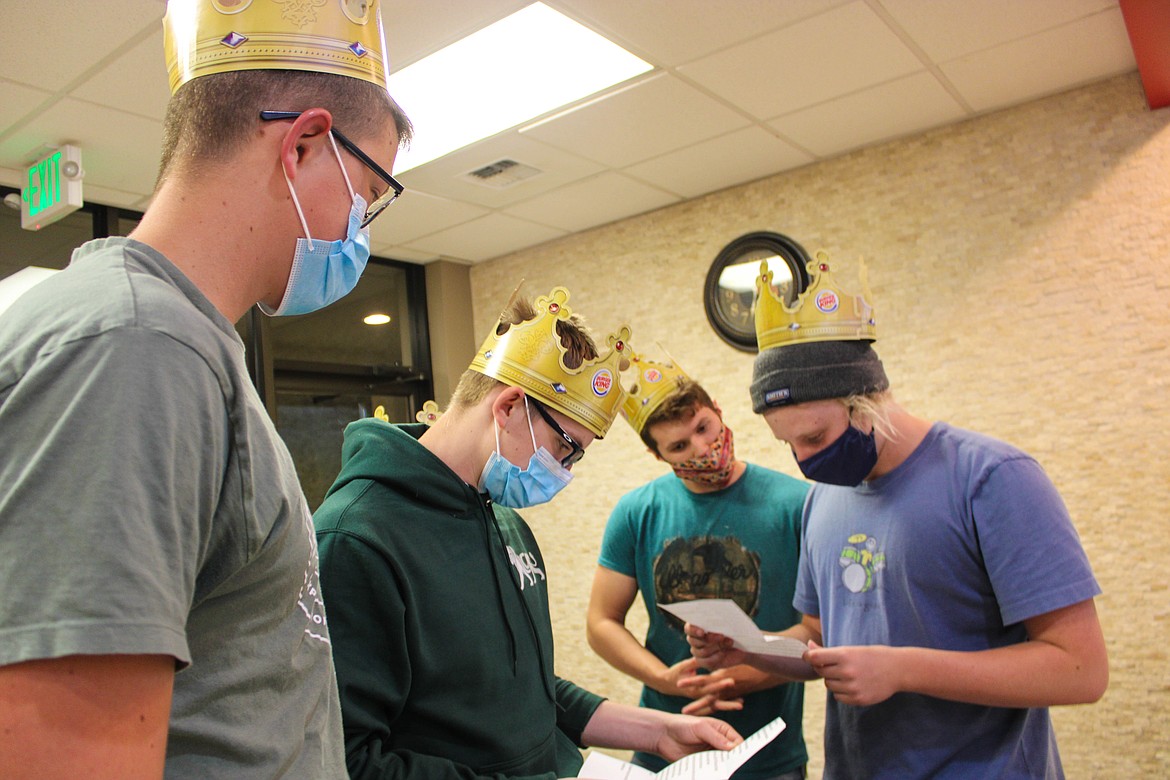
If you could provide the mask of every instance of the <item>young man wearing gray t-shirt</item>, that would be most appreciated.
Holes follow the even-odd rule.
[[[152,204],[130,237],[95,240],[76,250],[71,265],[26,294],[0,317],[0,774],[9,777],[159,778],[345,777],[343,735],[327,624],[318,585],[317,552],[309,513],[289,456],[249,378],[234,323],[257,302],[273,314],[305,314],[351,290],[369,257],[364,226],[402,190],[388,173],[411,125],[387,94],[377,2],[357,21],[336,4],[318,11],[320,26],[292,24],[265,4],[246,4],[228,14],[208,0],[170,5],[164,28],[173,93],[164,124],[163,161]]]

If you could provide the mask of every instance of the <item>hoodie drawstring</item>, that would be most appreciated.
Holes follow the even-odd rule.
[[[514,676],[517,671],[517,641],[511,623],[508,619],[502,591],[500,583],[501,577],[498,567],[497,554],[492,544],[485,522],[484,529],[484,534],[486,546],[491,564],[496,587],[497,600],[500,612],[506,626],[510,643],[512,670]],[[489,506],[486,511],[490,514],[490,521],[502,549],[507,549],[494,514]]]

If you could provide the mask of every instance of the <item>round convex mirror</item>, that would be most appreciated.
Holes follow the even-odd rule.
[[[762,261],[766,260],[773,275],[773,291],[789,305],[808,285],[808,275],[806,266],[810,259],[803,247],[792,239],[779,233],[761,231],[747,234],[732,241],[717,255],[707,275],[704,292],[704,304],[709,322],[720,337],[735,348],[750,352],[757,352],[753,310],[756,283]]]

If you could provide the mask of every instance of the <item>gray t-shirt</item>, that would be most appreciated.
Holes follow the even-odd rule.
[[[242,343],[230,324],[180,271],[152,248],[127,238],[93,240],[76,251],[71,266],[29,291],[0,317],[0,579],[0,665],[77,654],[168,654],[177,659],[166,765],[168,777],[225,778],[270,777],[341,778],[346,777],[338,696],[318,579],[317,552],[311,520],[291,459],[248,378]]]

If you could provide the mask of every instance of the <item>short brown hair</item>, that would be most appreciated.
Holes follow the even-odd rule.
[[[647,418],[640,433],[641,438],[648,448],[658,454],[658,446],[650,432],[652,426],[659,423],[690,419],[702,407],[715,409],[714,403],[703,387],[688,377],[678,379],[678,389],[659,405]]]
[[[573,314],[566,320],[557,320],[557,332],[566,351],[565,363],[568,368],[576,368],[586,361],[596,358],[598,354],[596,344],[586,329],[584,321],[579,315]],[[468,408],[477,404],[494,388],[503,383],[476,370],[468,369],[462,375],[452,396],[449,406]],[[515,295],[501,314],[496,330],[497,336],[502,335],[513,325],[535,318],[537,313],[531,301]]]
[[[246,70],[205,75],[183,84],[169,101],[163,125],[162,154],[157,185],[175,168],[189,163],[218,162],[228,159],[255,135],[261,110],[301,111],[321,106],[331,112],[337,127],[352,139],[383,132],[390,120],[394,122],[400,146],[407,145],[413,134],[411,122],[383,87],[360,79],[335,74],[289,70]]]

